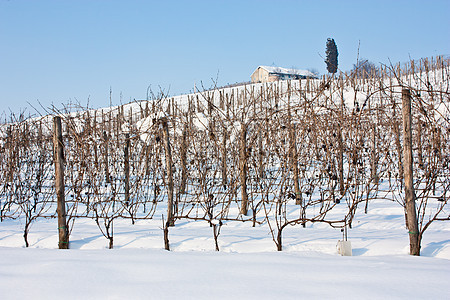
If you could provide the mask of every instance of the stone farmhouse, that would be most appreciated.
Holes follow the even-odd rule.
[[[262,66],[258,66],[251,76],[251,82],[255,83],[258,82],[271,82],[280,80],[297,79],[316,78],[315,74],[307,70],[291,69],[279,67]]]

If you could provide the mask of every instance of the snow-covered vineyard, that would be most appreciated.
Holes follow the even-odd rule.
[[[64,182],[66,225],[62,228],[67,234],[79,236],[78,223],[95,224],[113,249],[115,238],[115,224],[129,224],[127,230],[132,231],[140,221],[152,220],[153,230],[163,229],[165,249],[170,249],[170,235],[181,223],[204,223],[211,227],[209,236],[199,232],[198,238],[210,238],[216,251],[221,249],[221,229],[225,225],[246,223],[269,234],[275,249],[281,250],[293,241],[283,242],[283,233],[286,228],[315,226],[319,223],[334,228],[352,229],[356,215],[366,214],[381,201],[388,201],[392,207],[404,208],[404,184],[402,160],[402,91],[408,90],[412,101],[414,180],[420,240],[431,223],[449,219],[448,202],[450,194],[450,142],[449,59],[436,58],[383,69],[377,74],[346,74],[314,80],[283,81],[199,92],[195,94],[173,97],[160,94],[153,99],[101,110],[83,110],[76,112],[55,111],[62,119],[65,169]],[[1,127],[0,203],[2,226],[21,226],[25,245],[29,246],[35,222],[56,222],[55,168],[53,158],[53,115],[23,120],[13,119]],[[8,245],[8,238],[2,237],[1,244]]]
[[[4,299],[43,298],[128,298],[241,298],[260,299],[268,297],[378,299],[383,297],[449,299],[447,284],[450,264],[450,217],[448,204],[450,193],[450,59],[439,57],[383,68],[376,74],[342,74],[332,77],[245,85],[232,88],[214,89],[176,97],[159,94],[148,100],[100,110],[81,109],[77,111],[51,109],[51,114],[27,119],[12,115],[0,128],[0,286]],[[403,152],[406,142],[403,134],[402,101],[406,98],[412,101],[412,130],[413,180],[416,198],[417,233],[406,226],[405,187]],[[348,239],[352,244],[352,258],[337,256],[336,242]],[[409,235],[418,235],[422,258],[410,257]],[[61,138],[57,135],[59,120],[62,125]],[[56,251],[57,247],[75,250]]]

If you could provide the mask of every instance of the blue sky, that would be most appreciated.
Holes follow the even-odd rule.
[[[339,53],[339,68],[343,71],[350,70],[357,59],[358,46],[360,42],[360,56],[377,63],[401,62],[438,55],[450,55],[450,1],[344,1],[244,1],[114,1],[90,0],[64,1],[0,0],[0,111],[21,111],[34,112],[28,103],[38,107],[38,100],[45,108],[53,104],[60,108],[63,103],[76,102],[96,108],[109,106],[109,92],[112,87],[113,104],[125,103],[138,99],[145,99],[148,86],[155,92],[161,87],[172,95],[191,92],[195,84],[210,87],[215,79],[219,85],[250,80],[251,74],[258,65],[272,65],[304,69],[315,68],[322,74],[326,73],[326,66],[323,60],[327,37],[335,38]]]

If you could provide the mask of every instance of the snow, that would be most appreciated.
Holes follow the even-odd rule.
[[[148,145],[151,143],[151,139],[152,135],[150,132],[153,126],[152,116],[147,116],[149,117],[137,121],[136,126],[140,135],[140,139],[145,143]]]
[[[125,133],[130,133],[131,131],[131,126],[128,122],[124,122],[121,127],[122,132]]]
[[[262,68],[266,70],[270,73],[290,74],[302,75],[311,77],[315,77],[315,76],[312,72],[305,70],[298,69],[286,68],[270,66],[260,66],[257,68]]]
[[[445,287],[450,262],[445,260],[435,260],[428,258],[401,256],[393,256],[382,259],[371,257],[336,257],[327,255],[292,253],[264,253],[250,254],[202,252],[166,252],[162,250],[123,249],[110,251],[100,250],[76,251],[78,250],[58,251],[46,249],[15,249],[3,248],[1,252],[2,276],[2,299],[24,299],[28,298],[53,299],[59,298],[70,299],[259,299],[306,299],[310,298],[343,299],[377,299],[389,297],[391,299],[448,299],[450,293]]]
[[[202,113],[195,113],[194,117],[193,118],[193,125],[199,130],[203,131],[208,130],[209,126],[209,122],[207,116]]]
[[[163,250],[163,236],[160,217],[149,220],[137,220],[133,226],[129,220],[119,219],[114,223],[114,250],[106,249],[108,242],[101,234],[93,220],[87,219],[76,220],[71,236],[70,250],[57,250],[57,240],[56,219],[39,219],[30,230],[30,248],[23,248],[22,227],[19,220],[4,220],[0,225],[0,287],[3,299],[55,299],[61,297],[68,299],[167,299],[176,297],[186,299],[226,299],[235,298],[258,299],[280,298],[289,299],[316,298],[359,299],[405,299],[409,298],[450,299],[450,289],[447,283],[450,273],[450,222],[434,223],[424,236],[421,257],[408,256],[409,246],[402,208],[393,201],[379,200],[369,203],[368,215],[360,210],[348,235],[353,247],[353,257],[338,256],[335,245],[342,237],[341,231],[324,224],[311,224],[304,228],[297,226],[286,228],[283,235],[284,252],[277,252],[266,223],[252,228],[251,222],[224,221],[219,239],[220,252],[215,252],[212,229],[207,222],[179,220],[168,232],[172,252]],[[345,210],[345,204],[337,209]],[[161,204],[159,213],[165,210]]]
[[[139,132],[139,136],[142,141],[148,145],[150,145],[151,141],[153,135],[152,132],[155,126],[156,121],[160,119],[165,117],[165,116],[164,112],[157,112],[159,113],[151,114],[145,118],[143,118],[137,121],[136,124],[137,131]]]

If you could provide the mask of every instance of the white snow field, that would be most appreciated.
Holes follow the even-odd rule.
[[[353,228],[348,231],[353,250],[353,257],[340,256],[336,251],[337,240],[342,239],[341,231],[324,224],[317,224],[287,228],[283,236],[284,251],[278,252],[266,225],[252,227],[250,222],[229,222],[224,224],[219,239],[220,252],[215,252],[212,230],[206,222],[178,221],[175,227],[170,228],[169,236],[172,252],[165,251],[160,219],[138,220],[133,226],[129,220],[118,220],[114,225],[114,250],[107,249],[108,243],[92,220],[82,219],[76,221],[71,237],[70,250],[57,250],[57,219],[40,219],[32,226],[29,238],[31,248],[25,248],[22,236],[22,226],[19,221],[7,220],[0,223],[0,281],[1,299],[131,299],[313,299],[450,299],[450,222],[435,222],[424,235],[421,257],[409,256],[409,244],[402,207],[393,201],[371,201],[367,215],[362,210],[357,213]]]

